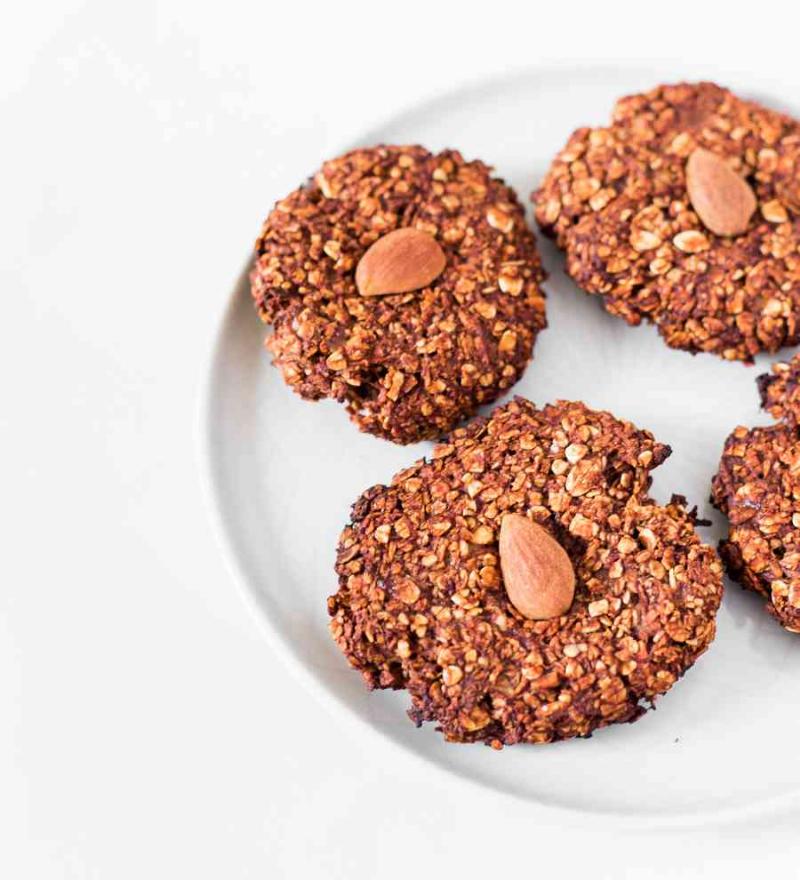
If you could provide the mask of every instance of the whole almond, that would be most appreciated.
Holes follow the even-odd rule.
[[[361,258],[356,269],[355,280],[361,296],[373,296],[414,291],[430,284],[443,271],[446,261],[444,252],[436,240],[424,231],[409,227],[392,231],[374,242]]]
[[[704,148],[696,148],[688,158],[686,166],[686,181],[688,194],[693,208],[705,226],[715,234],[729,236],[738,235],[745,231],[756,208],[757,200],[749,184],[720,157]]]
[[[575,586],[575,573],[569,557],[563,548],[550,534],[547,530],[521,514],[507,514],[502,518],[499,540],[500,563],[506,590],[512,604],[524,617],[535,620],[543,620],[562,615],[569,609],[573,601]]]

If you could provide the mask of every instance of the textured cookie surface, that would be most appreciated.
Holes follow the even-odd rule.
[[[337,560],[339,591],[329,599],[332,635],[370,687],[407,688],[412,699],[411,719],[436,722],[449,741],[484,741],[495,747],[522,742],[544,742],[590,734],[596,727],[635,720],[690,667],[713,639],[721,589],[721,565],[713,549],[699,542],[694,517],[679,497],[662,507],[649,498],[650,471],[668,456],[669,449],[629,423],[579,403],[561,402],[540,409],[519,397],[487,418],[476,419],[436,448],[430,461],[422,460],[395,476],[390,486],[376,486],[365,492],[353,507],[352,519],[341,535]],[[570,609],[560,617],[538,621],[521,616],[507,598],[498,557],[498,538],[502,518],[509,513],[525,514],[548,530],[568,553],[576,574],[576,593]]]
[[[434,155],[419,146],[359,149],[326,163],[312,181],[277,204],[263,226],[251,279],[253,296],[262,319],[274,327],[266,343],[289,386],[307,399],[333,398],[344,403],[360,429],[402,443],[440,437],[480,405],[492,401],[519,379],[531,357],[536,335],[545,325],[545,303],[539,284],[543,276],[534,239],[515,194],[480,161],[466,162],[458,152],[448,150]],[[446,253],[445,269],[428,287],[409,293],[367,297],[359,295],[354,276],[358,262],[373,242],[397,228],[413,227],[432,234]]]
[[[568,274],[587,292],[603,296],[607,310],[634,325],[646,320],[654,323],[669,346],[694,352],[711,352],[724,358],[749,361],[761,350],[772,352],[800,341],[800,252],[800,126],[794,119],[743,100],[713,83],[667,85],[618,101],[609,127],[577,130],[555,160],[535,196],[537,222],[565,250]],[[686,179],[687,159],[699,147],[720,157],[750,184],[758,203],[744,233],[733,236],[717,236],[704,225],[690,203]]]
[[[719,469],[712,483],[712,501],[729,519],[728,539],[721,544],[720,551],[730,576],[768,599],[767,608],[785,628],[800,633],[800,432],[798,428],[800,413],[800,354],[789,362],[774,364],[772,372],[758,379],[763,405],[780,423],[774,425],[752,428],[738,426],[726,441]]]

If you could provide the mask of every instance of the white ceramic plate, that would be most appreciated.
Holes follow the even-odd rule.
[[[519,746],[496,752],[484,746],[446,745],[431,723],[417,730],[406,717],[408,699],[404,692],[367,692],[328,636],[326,597],[337,589],[333,568],[337,538],[352,503],[367,486],[380,483],[430,449],[430,443],[405,448],[359,433],[336,403],[305,403],[285,387],[261,345],[264,330],[252,310],[245,274],[238,280],[218,341],[208,390],[208,450],[213,497],[234,558],[280,650],[318,693],[395,744],[459,776],[540,804],[668,822],[739,814],[784,802],[800,791],[800,764],[795,753],[800,737],[800,636],[786,634],[764,613],[760,599],[729,583],[719,620],[718,639],[696,666],[639,723],[603,729],[590,738],[541,747]],[[663,502],[674,492],[684,494],[714,525],[701,533],[712,544],[723,534],[725,524],[707,500],[724,439],[735,425],[764,423],[754,382],[770,361],[761,357],[756,368],[667,349],[651,326],[633,329],[604,313],[600,300],[583,295],[563,276],[561,255],[539,237],[550,279],[547,284],[549,329],[539,337],[533,364],[513,391],[541,404],[558,398],[579,399],[633,421],[673,447],[672,457],[655,473],[654,495]],[[450,145],[492,164],[525,200],[568,135],[579,125],[606,123],[615,97],[692,73],[587,69],[531,73],[454,93],[399,116],[357,142],[420,143],[434,150]],[[790,107],[788,88],[747,77],[718,75],[719,80],[777,107]]]

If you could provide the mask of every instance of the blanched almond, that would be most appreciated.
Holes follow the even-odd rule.
[[[542,620],[562,615],[569,609],[573,601],[575,586],[575,573],[568,555],[562,547],[546,529],[520,514],[506,514],[501,523],[499,545],[500,564],[506,590],[512,605],[525,617],[535,620]]]
[[[686,165],[686,182],[688,194],[693,208],[704,225],[713,233],[728,236],[739,235],[745,231],[756,208],[757,200],[748,183],[728,165],[724,159],[703,148],[697,148],[690,155]]]
[[[357,288],[362,296],[374,296],[413,291],[425,287],[441,274],[445,266],[446,260],[444,252],[438,243],[430,234],[414,228],[402,228],[391,232],[374,242],[359,261],[355,275]]]

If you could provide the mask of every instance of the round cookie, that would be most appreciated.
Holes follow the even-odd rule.
[[[800,125],[794,119],[743,100],[713,83],[662,85],[649,92],[618,100],[610,127],[578,129],[557,156],[534,197],[537,223],[565,250],[567,272],[584,291],[603,296],[606,309],[634,326],[644,320],[654,323],[669,346],[694,352],[710,352],[727,359],[750,361],[759,350],[772,352],[800,341]],[[704,225],[692,205],[687,188],[686,162],[698,147],[709,151],[748,181],[758,203],[742,235],[717,235]]]
[[[712,481],[712,501],[729,519],[728,538],[720,544],[720,552],[730,576],[746,587],[766,597],[768,609],[783,627],[793,632],[800,632],[800,428],[800,355],[796,355],[790,362],[773,364],[772,373],[758,378],[763,405],[780,423],[756,428],[737,427],[726,441],[718,472]]]
[[[456,150],[433,154],[419,146],[383,146],[355,150],[326,163],[311,181],[279,202],[266,220],[256,245],[257,259],[251,274],[252,293],[262,319],[274,328],[266,344],[288,385],[306,399],[332,398],[344,403],[359,429],[401,443],[440,437],[482,405],[493,401],[519,379],[531,357],[536,335],[546,326],[544,295],[539,287],[543,276],[534,237],[514,192],[479,161],[466,162]],[[403,294],[361,296],[354,276],[361,257],[381,236],[406,226],[434,235],[446,257],[445,269],[428,287]]]
[[[662,507],[649,497],[650,474],[671,452],[644,430],[580,403],[561,401],[538,410],[532,403],[520,398],[457,430],[431,454],[395,476],[390,486],[374,486],[358,498],[338,546],[339,591],[329,599],[332,635],[370,688],[407,688],[412,698],[411,720],[436,722],[449,742],[485,741],[494,747],[522,742],[542,743],[584,735],[611,723],[634,721],[692,665],[713,639],[722,589],[720,563],[713,549],[701,543],[695,531],[695,515],[678,496]],[[505,514],[523,514],[545,528],[568,553],[576,575],[575,595],[569,610],[560,617],[536,621],[520,615],[506,593],[499,557],[498,534]]]

